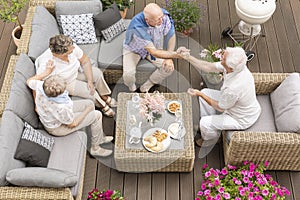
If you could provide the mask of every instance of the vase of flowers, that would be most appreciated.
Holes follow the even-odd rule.
[[[141,97],[140,104],[140,114],[152,125],[161,118],[163,112],[165,112],[165,98],[162,94],[157,91],[153,92],[155,93],[146,93],[142,99]]]
[[[285,187],[281,186],[269,175],[264,173],[268,164],[268,162],[257,164],[259,165],[245,161],[243,166],[239,167],[228,165],[221,170],[217,169],[209,168],[206,163],[203,167],[203,173],[204,181],[202,182],[200,191],[198,191],[196,200],[218,199],[219,200],[227,199],[240,200],[272,200],[285,199],[285,195],[290,195],[290,193]]]
[[[209,62],[217,62],[221,61],[222,57],[223,49],[218,47],[218,45],[210,44],[207,49],[202,50],[200,54],[200,58],[205,60]],[[202,73],[202,77],[208,82],[213,85],[215,85],[220,84],[223,80],[223,73],[210,72],[208,73]]]
[[[174,22],[175,28],[175,29],[179,34],[177,35],[189,36],[192,32],[194,27],[195,28],[199,24],[202,12],[202,8],[200,4],[195,0],[166,0],[166,4],[165,8],[170,14]]]
[[[100,191],[96,188],[89,192],[88,191],[88,195],[87,200],[127,200],[120,194],[122,193],[118,190],[106,190]]]

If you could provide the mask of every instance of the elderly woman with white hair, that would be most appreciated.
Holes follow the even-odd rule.
[[[241,130],[246,129],[255,123],[259,116],[261,111],[261,108],[256,98],[254,79],[251,73],[246,66],[247,58],[244,50],[240,47],[227,47],[223,53],[221,62],[212,63],[197,59],[189,54],[189,50],[181,46],[176,52],[181,54],[184,59],[188,61],[198,69],[207,72],[224,72],[224,82],[220,90],[216,90],[205,88],[200,91],[192,88],[188,89],[188,94],[195,96],[199,96],[200,110],[201,115],[200,124],[201,137],[195,141],[198,146],[208,144],[214,144],[218,139],[222,130]]]

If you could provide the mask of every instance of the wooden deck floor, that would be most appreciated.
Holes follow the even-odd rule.
[[[189,200],[194,199],[202,181],[201,172],[201,167],[204,163],[208,163],[212,167],[219,168],[224,166],[224,161],[222,145],[220,142],[206,157],[201,159],[196,155],[194,170],[190,173],[122,173],[108,167],[88,156],[86,167],[84,190],[84,195],[82,199],[85,199],[87,192],[95,187],[100,189],[107,188],[120,190],[126,196],[128,200]],[[256,54],[255,58],[248,64],[250,71],[255,72],[300,72],[300,0],[279,0],[274,14],[271,19],[262,26],[264,32],[266,36],[259,39],[253,50]],[[222,45],[228,44],[232,44],[231,40],[221,38],[221,33],[224,28],[232,26],[239,20],[236,14],[234,4],[234,0],[198,0],[206,9],[199,30],[195,30],[190,38],[178,38],[178,46],[186,46],[192,49],[193,54],[198,55],[202,45],[204,47],[211,43]],[[184,60],[175,60],[177,72],[168,77],[158,89],[163,92],[184,92],[189,87],[200,88],[201,79],[198,72]],[[10,36],[11,31],[15,25],[0,22],[0,85],[2,85],[3,80],[10,55],[15,54],[16,47],[14,45]],[[287,187],[293,193],[286,199],[296,200],[300,200],[300,172],[278,171],[270,171],[269,173],[281,184]],[[135,6],[130,9],[126,18],[130,18],[136,13],[140,12],[147,3],[156,2],[164,7],[164,0],[136,0]],[[113,135],[115,124],[114,119],[104,118],[104,131],[108,134]],[[199,114],[197,100],[193,99],[194,110],[193,115],[194,125],[197,126],[199,119]],[[123,85],[112,86],[114,95],[121,91],[128,91]],[[25,9],[21,16],[24,19],[26,11]],[[200,150],[196,147],[196,153]]]

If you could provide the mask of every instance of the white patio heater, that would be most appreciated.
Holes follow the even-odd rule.
[[[235,24],[232,28],[228,27],[223,30],[222,35],[224,37],[229,37],[236,43],[242,43],[248,57],[248,61],[252,60],[255,54],[252,50],[259,37],[262,35],[264,36],[261,32],[261,24],[265,23],[273,14],[276,8],[276,0],[235,0],[236,13],[241,20]],[[240,33],[233,33],[233,31],[237,26]]]

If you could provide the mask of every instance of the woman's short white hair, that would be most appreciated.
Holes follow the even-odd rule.
[[[247,61],[247,57],[245,52],[243,48],[239,47],[227,47],[226,50],[227,53],[226,58],[226,65],[231,68],[232,68],[233,72],[239,72],[243,70],[246,66]]]

